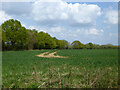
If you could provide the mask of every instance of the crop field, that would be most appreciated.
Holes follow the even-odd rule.
[[[85,49],[79,50],[72,49],[70,50],[42,50],[22,51],[4,51],[2,54],[2,76],[3,88],[117,88],[118,82],[118,50],[116,49],[88,49],[90,50]],[[45,57],[41,57],[35,56],[46,52],[50,52],[48,53],[57,52],[55,55],[63,56],[69,58],[60,58],[50,57],[52,58]]]

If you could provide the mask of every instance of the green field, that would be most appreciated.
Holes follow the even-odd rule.
[[[118,77],[118,50],[116,49],[94,49],[90,50],[85,49],[81,50],[48,50],[20,51],[6,51],[2,53],[2,74],[3,84],[3,88],[9,87],[10,88],[39,88],[37,87],[44,88],[92,88],[96,88],[94,87],[101,88],[113,88],[117,87]],[[45,58],[34,56],[47,51],[52,52],[57,51],[57,54],[63,56],[67,56],[70,58]]]

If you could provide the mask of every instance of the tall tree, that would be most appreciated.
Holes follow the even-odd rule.
[[[37,33],[36,30],[31,31],[33,30],[27,30],[29,36],[27,37],[29,38],[28,43],[28,49],[31,50],[35,48],[35,49],[39,47],[35,46],[37,47],[34,46],[38,43],[37,36],[36,37]]]
[[[15,49],[13,50],[18,49],[25,49],[26,47],[26,43],[28,39],[28,37],[27,39],[28,35],[25,27],[22,27],[21,23],[17,20],[15,20],[11,19],[6,21],[0,26],[2,26],[2,30],[3,36],[2,34],[3,40],[4,45],[6,43],[9,45],[11,45],[12,49]]]
[[[47,49],[51,49],[56,48],[56,43],[54,39],[47,33],[41,32],[39,32],[38,35],[38,41],[39,49],[43,49],[41,48]]]
[[[57,48],[62,49],[67,49],[68,47],[68,42],[65,40],[59,40],[55,43],[57,43]]]
[[[83,44],[79,41],[75,40],[77,41],[73,41],[72,44],[72,48],[75,49],[83,49],[84,45],[85,44]]]
[[[94,47],[94,46],[90,41],[87,45],[86,43],[86,48],[89,49],[93,49]]]
[[[85,45],[83,44],[79,41],[76,41],[78,40],[72,42],[72,44],[69,43],[65,40],[58,40],[57,38],[53,37],[51,37],[48,33],[42,32],[38,32],[37,30],[33,29],[34,30],[27,29],[21,25],[21,23],[17,20],[10,19],[10,20],[5,21],[0,27],[0,36],[2,33],[2,38],[0,38],[0,45],[2,45],[3,50],[10,50],[27,49],[55,49],[53,48],[62,49],[72,48],[75,49],[81,49],[85,47],[89,49],[98,48],[118,48],[118,46],[115,46],[110,44],[104,45],[100,45],[92,44],[91,42]]]

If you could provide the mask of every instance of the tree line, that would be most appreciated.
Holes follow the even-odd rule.
[[[33,30],[29,29],[27,29],[21,25],[20,21],[12,19],[5,21],[2,25],[1,23],[0,29],[2,32],[2,48],[3,52],[5,50],[24,50],[41,49],[86,49],[84,48],[89,49],[98,49],[105,48],[103,49],[112,48],[118,48],[118,46],[115,46],[111,44],[103,45],[97,45],[90,42],[86,44],[81,43],[81,42],[76,40],[71,43],[67,42],[69,41],[64,40],[60,40],[55,37],[51,37],[48,33],[42,32],[38,32],[38,30],[34,29]]]

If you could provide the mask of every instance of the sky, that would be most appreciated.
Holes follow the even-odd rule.
[[[78,40],[83,43],[85,44],[91,42],[95,44],[109,44],[117,45],[118,43],[118,3],[116,2],[67,2],[60,0],[53,0],[57,2],[41,2],[38,0],[31,2],[4,2],[0,3],[1,6],[2,4],[2,8],[0,10],[0,24],[1,24],[5,21],[11,19],[16,19],[20,21],[22,25],[28,29],[35,29],[39,31],[43,31],[50,34],[51,36],[61,40],[66,40],[70,42],[70,43],[74,41],[74,40]]]

